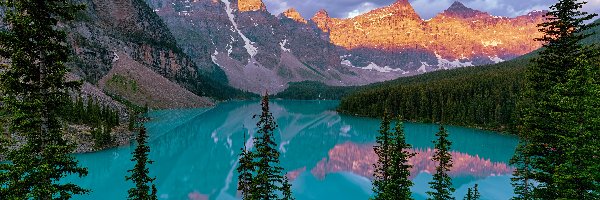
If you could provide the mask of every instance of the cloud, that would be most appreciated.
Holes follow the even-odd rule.
[[[346,17],[348,18],[352,18],[364,13],[365,13],[377,8],[377,5],[374,4],[370,2],[365,2],[358,6],[357,7],[357,8],[347,13]]]

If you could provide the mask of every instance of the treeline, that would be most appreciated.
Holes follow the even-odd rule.
[[[360,90],[342,99],[338,110],[343,113],[353,114],[372,117],[379,117],[386,109],[393,113],[402,115],[406,120],[426,122],[437,122],[448,124],[486,128],[487,129],[506,130],[514,125],[517,100],[524,83],[525,64],[529,63],[529,58],[523,58],[490,66],[464,68],[452,70],[434,72],[418,76],[395,80]]]
[[[85,102],[83,98],[79,97],[72,101],[67,101],[61,110],[62,117],[65,121],[77,124],[83,124],[91,126],[102,126],[111,127],[119,126],[120,122],[120,117],[119,112],[109,107],[110,106],[103,105],[99,102],[94,100],[90,97],[87,97]]]
[[[91,97],[87,96],[85,103],[83,98],[79,97],[74,100],[76,101],[66,101],[61,110],[61,117],[65,122],[77,124],[82,124],[90,126],[95,149],[102,149],[114,145],[115,140],[111,133],[113,128],[120,125],[120,116],[119,112],[114,110],[108,106],[103,105],[99,102],[95,101]]]
[[[400,114],[407,120],[423,122],[434,122],[503,131],[514,131],[516,121],[518,101],[525,85],[526,73],[532,61],[536,59],[539,52],[546,48],[542,49],[513,60],[492,65],[439,71],[429,73],[412,77],[400,78],[395,80],[362,87],[356,91],[342,98],[338,111],[348,114],[373,117],[380,117],[382,112],[387,109],[391,112]],[[582,30],[584,34],[590,36],[579,41],[584,44],[600,44],[600,27],[590,27],[590,29]],[[600,23],[597,19],[596,24]]]
[[[289,83],[289,87],[284,91],[274,95],[274,98],[290,99],[297,100],[339,100],[353,92],[359,88],[358,86],[351,86],[347,87],[341,86],[329,86],[323,83],[315,81],[304,81],[300,82]]]

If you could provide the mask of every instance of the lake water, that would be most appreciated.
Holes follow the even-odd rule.
[[[281,153],[281,164],[288,172],[293,184],[292,191],[298,200],[322,199],[365,200],[372,194],[370,179],[373,169],[372,165],[377,159],[372,150],[380,120],[341,115],[334,111],[338,101],[273,101],[271,105],[271,110],[279,126],[275,134]],[[239,151],[244,143],[244,133],[251,133],[255,131],[256,120],[251,117],[260,111],[259,102],[228,102],[209,109],[155,111],[148,114],[153,120],[146,123],[150,136],[151,158],[155,163],[150,166],[151,175],[156,177],[159,199],[191,200],[210,199],[238,199],[236,166]],[[459,127],[447,127],[450,134],[454,164],[451,174],[457,199],[462,199],[467,189],[477,183],[484,199],[508,199],[513,195],[510,180],[511,169],[507,164],[518,142],[516,137],[478,130]],[[93,153],[75,155],[82,165],[89,168],[89,175],[81,179],[69,179],[93,191],[88,195],[75,197],[77,199],[109,200],[126,199],[127,191],[132,185],[124,180],[127,170],[132,168],[131,155],[134,145]],[[408,143],[412,144],[417,155],[409,162],[414,165],[411,178],[416,185],[412,188],[415,199],[424,199],[429,188],[428,183],[431,179],[431,172],[435,171],[435,164],[430,159],[433,153],[432,144],[439,126],[431,124],[404,123]]]

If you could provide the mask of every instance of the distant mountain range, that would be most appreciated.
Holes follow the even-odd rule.
[[[407,0],[399,0],[391,5],[348,19],[331,18],[325,10],[321,10],[310,19],[305,18],[292,8],[276,16],[268,12],[262,0],[76,0],[88,6],[87,10],[79,14],[76,21],[68,24],[70,41],[76,55],[73,73],[93,86],[95,93],[99,91],[135,104],[161,108],[211,105],[214,100],[251,97],[253,93],[278,93],[287,88],[289,82],[316,81],[335,86],[363,85],[443,69],[489,64],[509,60],[537,49],[542,45],[532,39],[540,36],[535,26],[543,21],[544,10],[513,18],[493,16],[487,13],[471,9],[458,2],[430,20],[422,20]]]
[[[500,17],[468,8],[458,1],[431,20],[422,20],[407,0],[400,0],[389,6],[377,9],[350,19],[331,18],[324,9],[310,19],[305,19],[293,7],[277,16],[271,15],[261,0],[146,0],[149,4],[165,22],[181,47],[199,66],[208,67],[216,65],[227,74],[229,84],[237,88],[257,93],[266,91],[279,92],[287,87],[287,83],[308,80],[320,81],[330,85],[361,85],[442,69],[495,63],[514,58],[539,48],[541,44],[532,40],[540,36],[535,25],[542,23],[545,12],[538,11],[514,18]]]

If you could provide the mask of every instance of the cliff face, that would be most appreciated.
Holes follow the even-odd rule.
[[[176,72],[180,69],[195,69],[180,66],[195,65],[199,73],[241,89],[257,93],[267,90],[276,93],[286,88],[287,83],[308,80],[320,81],[330,85],[362,85],[436,70],[500,62],[529,52],[541,46],[532,40],[539,35],[535,25],[542,21],[542,11],[515,18],[494,17],[486,13],[468,8],[458,2],[431,20],[423,21],[406,0],[399,0],[389,6],[377,9],[350,19],[331,18],[325,10],[321,10],[309,20],[304,19],[294,8],[290,9],[275,17],[266,10],[264,3],[260,0],[146,0],[152,10],[164,21],[173,38],[151,38],[155,41],[169,41],[166,46],[180,46],[183,54],[190,57],[176,67],[166,68]],[[133,27],[141,27],[127,21],[136,15],[118,10],[107,12],[114,15],[115,21]],[[140,53],[146,56],[153,53]]]
[[[165,92],[171,95],[179,95],[190,90],[198,95],[202,95],[201,91],[196,90],[187,83],[200,81],[195,64],[177,47],[176,40],[171,34],[168,28],[152,10],[141,0],[82,0],[78,3],[86,4],[87,9],[78,15],[77,20],[68,24],[70,30],[68,35],[74,51],[76,58],[73,64],[73,72],[84,80],[97,86],[98,82],[107,75],[114,67],[119,67],[123,62],[118,62],[120,53],[132,59],[133,64],[149,69],[155,73],[176,85],[178,84],[184,87],[179,90],[169,90],[165,88]],[[148,93],[146,97],[151,99],[158,96],[158,93]],[[101,85],[100,89],[107,93],[107,89]],[[143,102],[132,101],[139,104],[144,106]],[[177,104],[172,105],[192,105],[190,104]],[[110,93],[112,95],[123,95]]]
[[[541,43],[532,40],[541,36],[537,29],[536,25],[544,21],[543,12],[534,12],[515,18],[511,18],[492,16],[487,13],[471,9],[458,2],[454,3],[451,7],[432,19],[425,21],[420,18],[406,0],[400,0],[390,6],[374,10],[365,14],[349,19],[336,19],[328,18],[325,12],[320,12],[311,20],[324,32],[329,33],[329,38],[333,44],[343,47],[355,56],[348,56],[348,61],[364,66],[370,62],[374,62],[380,66],[388,66],[408,71],[417,70],[424,72],[441,68],[450,68],[471,65],[478,65],[492,63],[513,58],[527,53],[541,47]],[[388,62],[386,58],[395,58]],[[419,57],[412,60],[408,57]],[[388,55],[383,57],[376,55]]]

